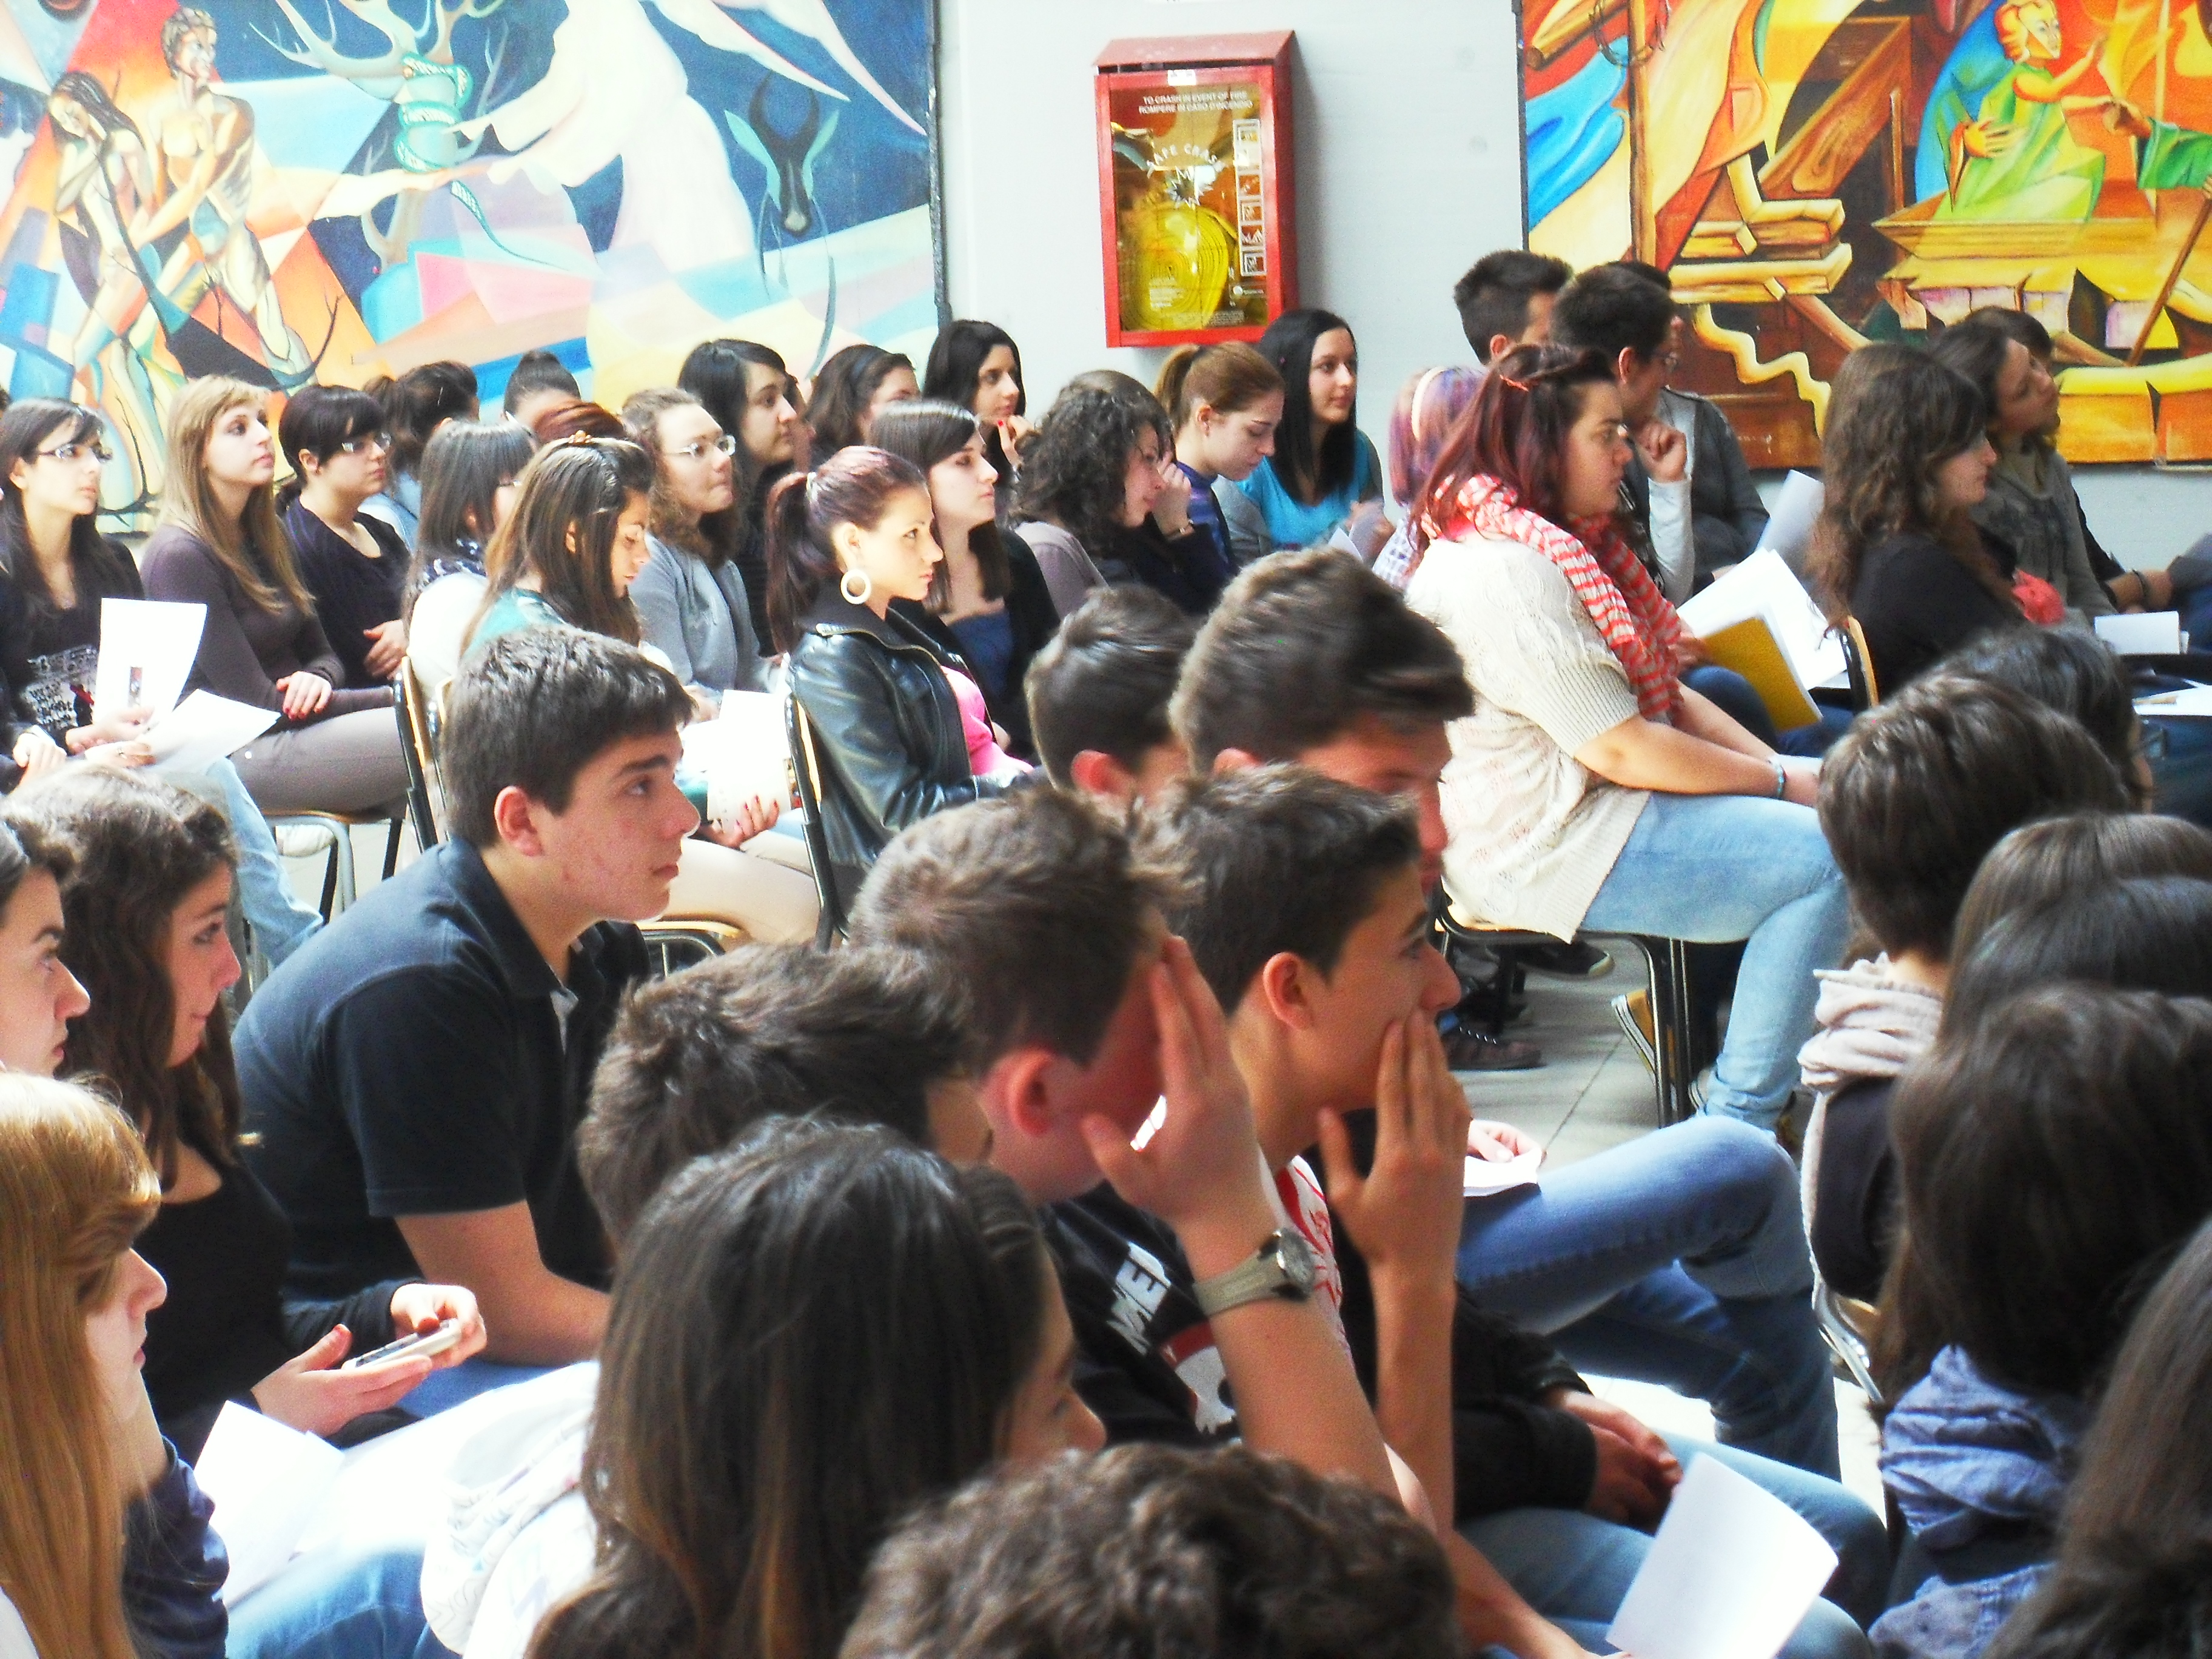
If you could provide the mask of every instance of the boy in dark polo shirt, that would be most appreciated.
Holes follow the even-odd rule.
[[[353,907],[286,963],[252,1000],[234,1041],[254,1170],[283,1206],[295,1234],[289,1285],[303,1295],[337,1296],[382,1279],[417,1276],[468,1285],[483,1305],[492,1358],[537,1365],[570,1362],[595,1352],[605,1320],[606,1244],[576,1175],[573,1143],[600,1048],[623,991],[647,970],[635,922],[660,913],[696,814],[673,781],[689,702],[680,684],[630,646],[569,629],[536,629],[496,640],[475,654],[453,684],[441,756],[454,836]]]

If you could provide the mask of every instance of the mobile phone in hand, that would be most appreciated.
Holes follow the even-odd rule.
[[[418,1357],[430,1358],[451,1349],[462,1340],[462,1321],[449,1317],[430,1330],[405,1337],[344,1362],[339,1369],[350,1370],[392,1360]]]

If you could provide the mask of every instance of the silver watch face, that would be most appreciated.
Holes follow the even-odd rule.
[[[1275,1255],[1289,1285],[1302,1296],[1310,1295],[1317,1282],[1317,1272],[1312,1250],[1304,1237],[1293,1229],[1284,1229],[1275,1235]]]

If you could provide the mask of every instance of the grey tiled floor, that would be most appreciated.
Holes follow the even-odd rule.
[[[1572,1164],[1650,1132],[1656,1125],[1656,1097],[1650,1075],[1610,1015],[1609,999],[1644,983],[1644,964],[1631,951],[1624,951],[1611,974],[1595,981],[1563,981],[1529,975],[1527,1014],[1507,1028],[1509,1036],[1535,1042],[1545,1051],[1546,1065],[1530,1071],[1461,1074],[1475,1115],[1508,1122],[1547,1146],[1548,1166]],[[1593,1377],[1593,1389],[1662,1431],[1705,1439],[1712,1437],[1712,1418],[1704,1404],[1653,1384]],[[1846,1382],[1836,1385],[1844,1482],[1880,1515],[1883,1506],[1875,1458],[1877,1437],[1859,1390]]]

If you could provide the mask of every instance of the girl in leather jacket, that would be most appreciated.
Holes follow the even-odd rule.
[[[881,849],[905,827],[933,813],[1000,794],[1006,786],[973,775],[958,706],[945,671],[965,665],[890,606],[893,599],[924,600],[942,555],[933,533],[933,509],[926,478],[914,465],[879,449],[856,446],[840,451],[811,473],[793,475],[778,483],[768,505],[769,611],[775,646],[789,653],[789,685],[811,726],[820,769],[821,812],[836,890],[848,902]]]

